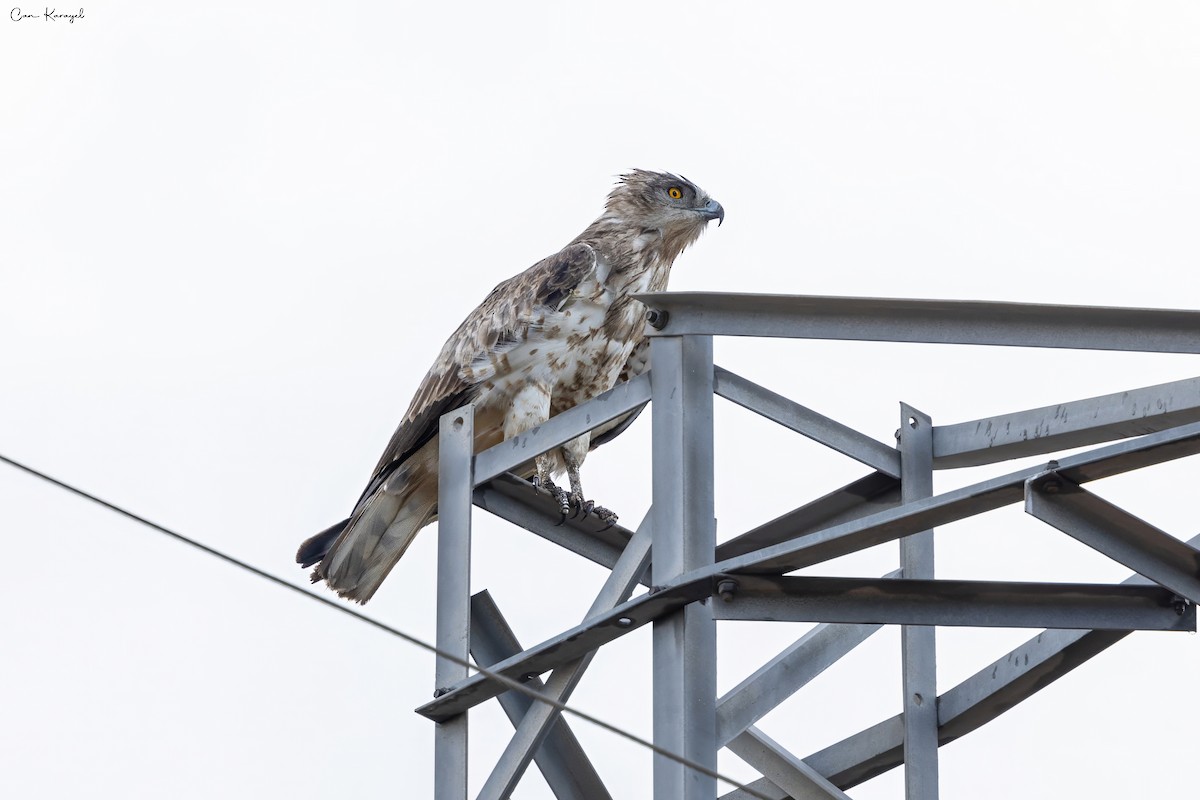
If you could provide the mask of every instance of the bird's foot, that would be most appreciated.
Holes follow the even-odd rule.
[[[557,504],[561,515],[558,525],[563,524],[572,508],[572,502],[571,495],[565,490],[558,486],[550,479],[543,480],[537,476],[533,476],[531,482],[536,491],[545,491],[550,494]]]
[[[606,508],[599,506],[593,506],[590,512],[606,524],[602,530],[606,530],[616,524],[618,517],[616,513]]]
[[[603,506],[597,506],[593,500],[584,500],[582,495],[575,492],[569,492],[550,480],[543,480],[535,475],[528,480],[535,492],[547,492],[558,506],[559,519],[558,524],[562,525],[568,517],[572,519],[586,519],[593,516],[605,525],[604,530],[612,528],[617,522],[617,515]]]
[[[609,509],[596,505],[592,500],[585,500],[578,492],[572,492],[569,497],[571,506],[576,510],[572,517],[585,519],[589,516],[594,515],[606,524],[606,529],[613,526],[619,517]]]
[[[555,501],[561,516],[558,525],[562,525],[568,517],[584,519],[590,516],[594,516],[605,523],[604,531],[613,526],[619,518],[617,514],[606,508],[596,505],[592,500],[586,500],[577,492],[569,492],[558,486],[550,479],[542,479],[536,475],[529,480],[535,491],[546,491]]]

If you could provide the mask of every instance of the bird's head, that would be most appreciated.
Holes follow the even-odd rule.
[[[709,221],[716,219],[720,225],[724,218],[724,210],[720,204],[692,182],[675,174],[642,170],[634,170],[621,176],[617,185],[608,196],[606,207],[608,213],[619,218],[626,224],[638,225],[647,229],[659,229],[665,234],[691,234],[691,239],[699,235]]]

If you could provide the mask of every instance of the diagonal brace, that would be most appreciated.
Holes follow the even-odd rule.
[[[1106,441],[1142,435],[1200,421],[1200,377],[1189,379],[954,424],[935,427],[933,432],[934,466],[939,469],[974,466],[1090,445]]]
[[[728,748],[772,783],[784,790],[794,800],[849,800],[848,796],[814,769],[756,727],[752,726],[729,743]]]
[[[716,394],[832,449],[857,460],[893,478],[900,478],[900,455],[897,450],[862,433],[720,367],[714,367],[714,377]]]
[[[609,793],[565,720],[560,720],[553,727],[535,756],[539,769],[558,800],[612,800]],[[521,645],[486,589],[471,598],[471,653],[477,663],[494,663],[521,651]],[[514,725],[518,725],[530,709],[546,705],[515,691],[508,691],[499,696],[500,705]],[[533,676],[525,684],[530,688],[545,695],[546,691],[539,677]]]
[[[1040,633],[943,694],[938,698],[939,742],[945,744],[971,732],[994,719],[1130,634],[1132,631],[1049,630]],[[805,760],[839,787],[847,789],[902,764],[902,721],[898,715],[809,756]],[[1150,582],[1141,575],[1131,575],[1122,585],[1147,586]],[[1188,541],[1190,546],[1200,546],[1200,535]]]
[[[1200,603],[1200,551],[1051,471],[1026,482],[1025,511],[1098,551],[1195,603]]]
[[[559,721],[561,710],[551,705],[539,702],[534,704],[525,712],[513,736],[479,794],[479,800],[506,800],[515,789],[529,764],[537,755],[543,742]],[[651,511],[646,516],[613,569],[584,620],[610,610],[626,600],[637,584],[649,561],[652,537],[650,530]],[[595,655],[594,649],[580,658],[555,669],[542,690],[544,695],[566,703]]]
[[[1024,481],[1041,473],[1041,469],[1025,469],[925,499],[905,503],[899,507],[802,535],[790,540],[717,562],[709,572],[742,573],[781,573],[796,570],[858,550],[1018,502],[1024,498]],[[1057,471],[1072,482],[1081,483],[1104,478],[1200,452],[1200,422],[1062,458]],[[680,577],[681,582],[691,578],[691,574]]]
[[[819,624],[720,698],[717,705],[717,740],[719,746],[724,746],[798,691],[880,629],[882,625]],[[898,578],[901,573],[897,569],[884,578]]]

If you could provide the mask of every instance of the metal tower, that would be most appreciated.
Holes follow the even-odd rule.
[[[715,771],[718,750],[725,746],[762,773],[751,789],[770,798],[842,798],[846,789],[903,763],[907,799],[928,800],[938,795],[938,747],[977,728],[1135,630],[1195,631],[1200,590],[1200,536],[1185,543],[1102,499],[1086,487],[1094,480],[1200,452],[1200,377],[943,427],[906,405],[893,448],[713,364],[712,337],[721,335],[1200,353],[1200,312],[1004,303],[763,295],[663,293],[642,296],[650,311],[652,371],[503,444],[474,455],[470,406],[445,415],[441,422],[437,619],[438,647],[565,701],[598,648],[646,624],[653,625],[654,744]],[[512,691],[496,680],[439,657],[435,699],[417,710],[436,723],[436,800],[467,800],[467,711],[497,697],[517,730],[479,795],[480,800],[506,799],[534,760],[559,800],[602,800],[611,797],[557,709]],[[717,546],[714,519],[713,397],[715,393],[866,465],[865,477]],[[487,592],[469,597],[471,514],[477,505],[612,571],[582,624],[523,650]],[[589,519],[560,521],[554,506],[509,471],[584,432],[641,408],[649,401],[652,419],[653,507],[636,532]],[[1022,501],[1028,513],[1136,572],[1118,585],[936,580],[933,528]],[[754,727],[758,720],[885,624],[902,625],[903,713],[801,759]],[[716,620],[771,620],[821,623],[721,698],[716,695]],[[1039,635],[951,689],[936,691],[934,630],[938,625],[1035,628]],[[895,539],[901,542],[900,570],[879,578],[794,577],[792,571]],[[989,463],[1124,440],[933,496],[932,470]],[[716,779],[656,754],[653,800],[715,800]],[[739,789],[722,800],[749,798]]]

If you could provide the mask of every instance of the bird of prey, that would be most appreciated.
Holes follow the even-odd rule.
[[[436,519],[438,492],[438,433],[440,416],[463,405],[474,404],[474,448],[477,453],[539,424],[645,370],[649,356],[644,328],[645,308],[633,294],[664,290],[675,258],[699,237],[710,220],[724,221],[724,208],[690,180],[670,173],[635,170],[621,176],[607,199],[604,212],[566,247],[498,285],[449,338],[418,389],[349,518],[304,541],[296,558],[305,567],[316,565],[312,577],[344,597],[364,604],[370,599],[421,528]],[[616,516],[585,501],[578,471],[587,453],[602,434],[586,434],[536,459],[533,485],[552,494],[563,512],[597,513],[611,522]],[[570,489],[559,488],[551,479],[566,470]],[[610,438],[621,430],[617,422],[603,436]]]

